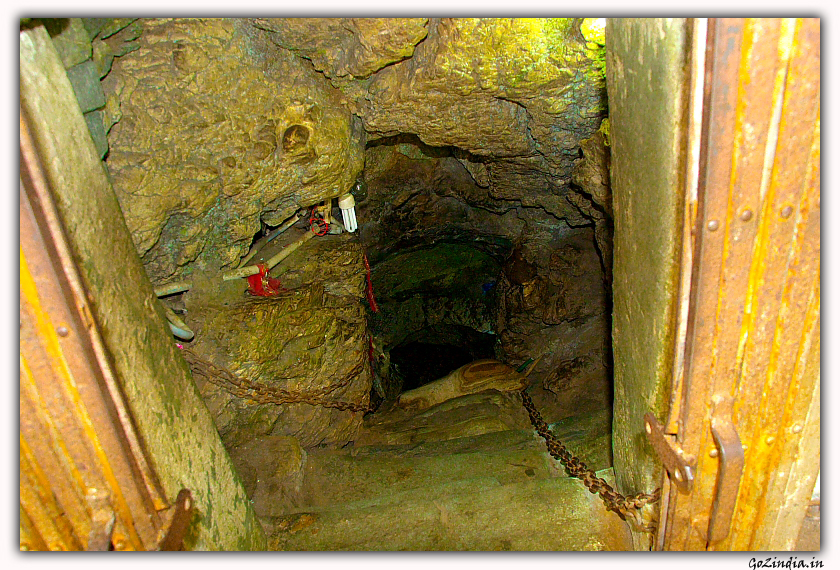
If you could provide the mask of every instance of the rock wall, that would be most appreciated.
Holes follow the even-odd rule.
[[[136,41],[140,31],[133,18],[98,19],[94,18],[57,18],[38,20],[32,24],[43,24],[49,34],[63,64],[92,139],[100,158],[105,158],[109,150],[107,135],[113,124],[119,120],[119,103],[113,98],[106,98],[101,80],[109,73],[114,60],[138,48]]]
[[[495,317],[463,295],[457,300],[425,297],[420,304],[425,322],[497,329],[500,357],[515,362],[545,354],[532,379],[573,402],[582,394],[601,400],[607,391],[607,304],[601,297],[609,255],[609,196],[603,171],[604,139],[598,132],[606,111],[602,46],[581,34],[581,19],[483,18],[270,18],[262,19],[138,19],[100,51],[110,70],[102,82],[110,131],[107,164],[128,225],[147,272],[155,284],[188,276],[198,284],[237,264],[261,229],[277,226],[300,209],[354,189],[361,240],[376,274],[396,258],[441,244],[471,247],[504,268],[495,294],[502,301]],[[262,308],[255,323],[245,324],[227,307],[205,303],[190,315],[220,333],[197,332],[207,357],[246,377],[302,391],[327,388],[333,375],[324,362],[364,350],[363,290],[353,285],[338,297],[309,294],[305,309],[289,311],[316,314],[301,325],[284,313]],[[227,443],[247,441],[258,434],[293,435],[306,446],[348,442],[357,424],[338,410],[315,410],[302,404],[256,408],[206,387]],[[308,243],[298,263],[327,267],[335,255]],[[370,388],[372,380],[366,370],[340,395],[358,403]],[[392,311],[390,323],[412,318],[418,302],[408,299]],[[357,241],[344,240],[354,268],[362,263]],[[538,273],[524,280],[518,274],[522,259]],[[390,330],[390,343],[416,329],[415,323],[401,331]],[[270,343],[254,353],[255,335]],[[336,288],[341,280],[318,279]]]
[[[496,198],[474,181],[452,150],[430,147],[409,137],[396,137],[367,149],[364,189],[358,202],[364,221],[360,233],[374,267],[372,279],[381,311],[370,320],[386,364],[388,351],[422,329],[445,325],[463,326],[498,335],[497,357],[515,365],[542,355],[530,378],[543,390],[534,395],[539,404],[558,411],[548,412],[555,421],[573,412],[608,408],[610,399],[609,296],[597,240],[598,224],[606,218],[587,192],[570,192],[602,218],[585,218],[574,201],[575,210],[567,215],[581,227],[575,227],[542,209]],[[609,199],[605,189],[597,186],[603,171],[592,166],[593,175],[579,166],[578,180],[600,200]],[[387,367],[379,370],[382,382],[388,384]]]
[[[137,21],[141,31],[136,50],[116,60],[104,84],[107,97],[118,99],[122,118],[111,130],[107,164],[138,251],[153,282],[180,277],[195,270],[212,272],[235,264],[246,252],[262,223],[275,227],[300,208],[346,193],[362,168],[362,131],[342,102],[341,94],[322,76],[289,51],[275,47],[245,21],[230,19],[150,19]]]
[[[246,252],[252,238],[264,225],[276,226],[300,208],[349,191],[362,169],[364,142],[408,133],[429,146],[452,149],[451,156],[473,180],[484,204],[540,208],[573,226],[590,225],[592,212],[582,212],[570,188],[582,141],[595,134],[605,113],[605,85],[596,50],[580,31],[581,19],[497,18],[383,18],[272,18],[268,19],[139,19],[96,52],[110,71],[104,79],[110,150],[106,161],[139,253],[153,282],[169,280],[198,270],[211,272],[234,265]]]
[[[195,288],[183,296],[186,314],[197,337],[187,349],[236,377],[239,386],[203,375],[196,374],[200,390],[216,420],[216,425],[226,446],[232,449],[255,445],[267,436],[292,436],[306,448],[321,445],[340,445],[353,440],[369,400],[372,383],[368,354],[369,344],[363,299],[364,272],[359,245],[346,234],[310,240],[283,263],[283,290],[277,298],[245,297],[240,282],[227,282],[219,287],[207,282],[197,282]],[[342,403],[350,404],[349,410],[329,406]]]
[[[271,40],[278,45],[291,50],[297,55],[311,62],[314,68],[340,86],[350,79],[366,78],[388,65],[412,57],[416,45],[428,35],[428,18],[265,18],[253,20],[253,25],[270,33]]]
[[[378,19],[379,34],[402,49],[403,58],[368,76],[370,56],[356,64],[365,70],[359,76],[349,71],[354,65],[346,61],[369,36],[358,32],[336,32],[353,26],[338,19],[312,20],[307,19],[259,21],[274,41],[308,58],[346,94],[351,111],[361,117],[369,139],[412,133],[428,146],[460,148],[463,161],[480,186],[488,188],[492,197],[544,208],[559,217],[576,214],[565,198],[581,140],[596,131],[606,110],[604,75],[593,42],[587,42],[580,30],[581,19],[543,18],[432,18],[425,24],[426,34],[420,29],[421,19]],[[330,46],[345,45],[344,56],[329,58]],[[377,61],[386,61],[384,53],[395,53],[376,45]]]
[[[582,228],[572,231],[553,243],[535,239],[515,251],[504,268],[499,284],[496,329],[500,337],[498,353],[503,361],[514,363],[523,362],[527,359],[541,357],[531,376],[549,393],[534,392],[534,399],[554,421],[573,414],[611,407],[611,356],[609,330],[609,297],[594,240],[594,228]]]

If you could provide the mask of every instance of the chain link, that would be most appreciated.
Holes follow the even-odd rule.
[[[229,371],[197,355],[185,347],[182,352],[193,374],[201,377],[238,397],[261,403],[283,404],[290,403],[302,403],[353,412],[367,412],[372,410],[370,403],[366,404],[326,399],[328,395],[347,386],[354,377],[360,373],[364,365],[364,358],[360,359],[340,381],[317,390],[295,392],[258,383],[235,375]],[[576,457],[552,434],[527,393],[523,390],[520,394],[525,408],[536,431],[545,440],[548,453],[563,464],[571,476],[581,479],[590,492],[599,494],[608,509],[618,513],[623,520],[631,520],[640,531],[653,532],[653,526],[644,524],[640,511],[646,505],[658,501],[660,497],[660,488],[651,494],[641,493],[625,496],[615,490],[603,479]]]
[[[267,403],[277,404],[300,403],[336,409],[341,411],[364,412],[370,411],[370,404],[331,400],[325,397],[346,386],[362,371],[364,364],[364,355],[340,381],[317,390],[295,392],[259,383],[235,375],[225,368],[220,367],[197,355],[185,347],[182,352],[193,374],[201,377],[215,385],[242,399],[248,399],[262,404]]]
[[[660,489],[655,490],[652,494],[640,493],[626,497],[613,489],[604,479],[600,478],[578,458],[571,454],[565,446],[551,433],[548,426],[539,413],[529,395],[523,390],[521,394],[523,404],[529,415],[532,424],[540,436],[545,440],[547,449],[550,455],[562,463],[571,476],[581,479],[590,492],[599,494],[608,509],[618,513],[622,520],[630,519],[638,530],[651,533],[655,530],[653,525],[646,525],[641,516],[641,509],[646,505],[658,501],[661,493]]]

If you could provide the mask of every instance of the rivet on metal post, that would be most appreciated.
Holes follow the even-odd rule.
[[[712,220],[708,222],[707,226],[708,230],[713,232],[719,229],[720,223],[716,220]]]

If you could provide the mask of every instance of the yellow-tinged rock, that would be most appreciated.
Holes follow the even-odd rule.
[[[592,42],[604,46],[605,42],[606,18],[585,18],[580,28],[584,37],[588,42]]]
[[[521,391],[526,385],[525,377],[509,366],[501,362],[490,359],[484,359],[475,361],[455,370],[448,375],[442,378],[413,390],[405,392],[400,396],[397,405],[402,408],[425,409],[450,399],[491,389],[506,392]]]
[[[300,59],[251,32],[246,21],[231,19],[149,19],[140,21],[139,49],[116,59],[108,78],[108,93],[113,99],[108,123],[119,118],[108,136],[111,149],[107,165],[132,235],[150,277],[157,282],[185,272],[185,264],[194,260],[215,271],[236,263],[247,250],[262,221],[269,225],[278,225],[298,209],[347,192],[363,167],[363,141],[348,109],[341,105],[341,95],[322,75],[303,64]],[[188,242],[176,238],[180,235],[196,236]]]

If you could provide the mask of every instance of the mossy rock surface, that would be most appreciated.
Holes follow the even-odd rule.
[[[114,60],[109,77],[109,92],[119,96],[121,117],[108,135],[111,148],[107,163],[130,230],[151,279],[156,282],[185,275],[192,264],[209,271],[234,265],[246,252],[262,222],[276,227],[299,208],[346,193],[362,168],[362,138],[347,108],[325,78],[288,51],[280,49],[240,19],[147,19],[136,22],[141,31],[137,49]],[[282,144],[290,131],[307,134],[295,144]]]

